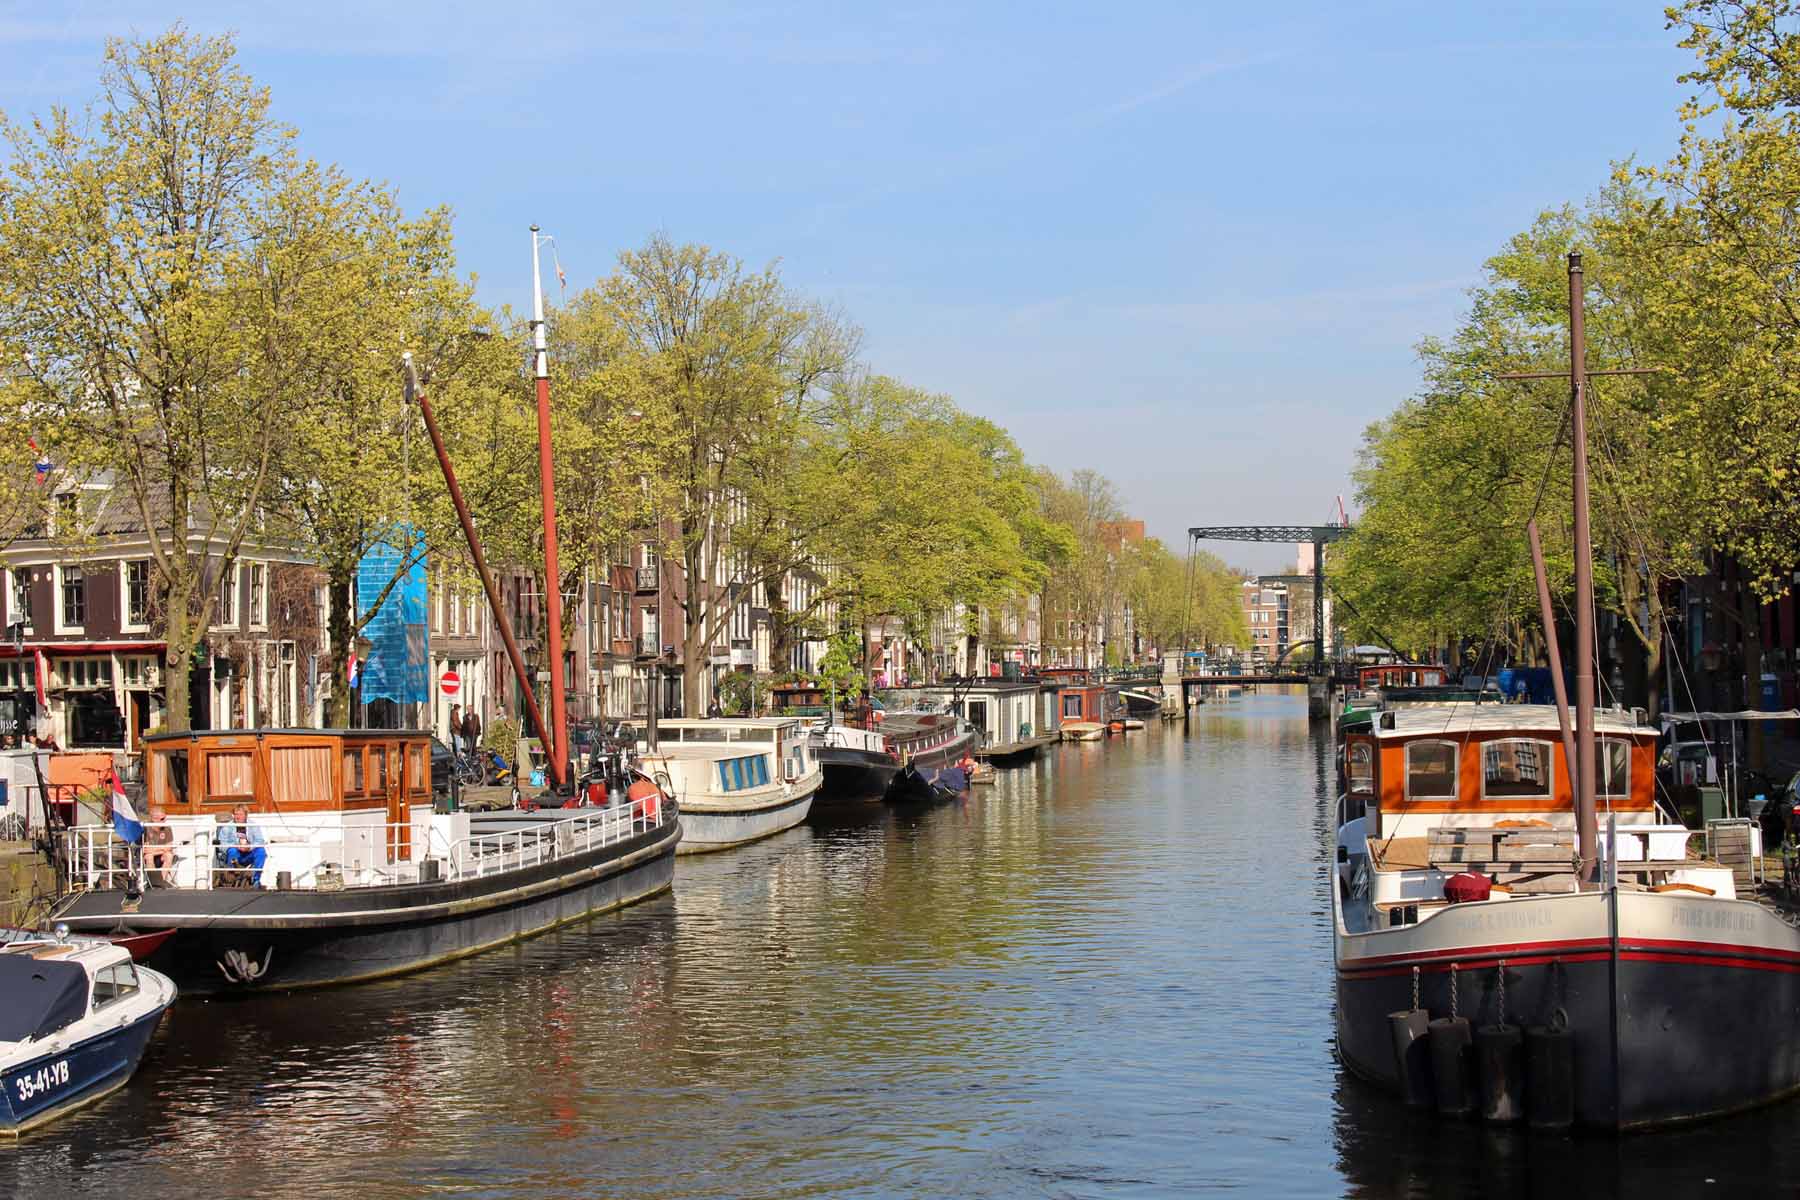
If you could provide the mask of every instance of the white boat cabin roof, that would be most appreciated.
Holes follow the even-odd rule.
[[[1461,703],[1410,706],[1382,711],[1370,731],[1380,740],[1403,739],[1431,735],[1453,737],[1472,734],[1514,732],[1539,732],[1561,733],[1556,707],[1549,705],[1509,704]],[[1595,732],[1610,735],[1629,735],[1653,738],[1658,733],[1654,727],[1637,724],[1630,713],[1614,709],[1596,709]]]
[[[659,746],[658,751],[644,756],[644,761],[692,761],[725,760],[763,755],[773,752],[769,744],[721,743],[684,743],[671,747]]]

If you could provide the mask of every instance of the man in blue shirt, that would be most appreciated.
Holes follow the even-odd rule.
[[[249,822],[247,809],[240,805],[233,809],[230,822],[221,821],[217,824],[214,834],[215,851],[222,864],[228,868],[252,867],[251,886],[260,886],[260,876],[267,860],[266,840],[260,828]]]

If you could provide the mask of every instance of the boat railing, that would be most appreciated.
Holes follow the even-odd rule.
[[[238,887],[284,888],[325,891],[478,878],[608,846],[665,826],[676,818],[675,804],[635,802],[571,814],[559,813],[506,828],[452,837],[444,821],[351,824],[284,818],[280,825],[262,830],[263,841],[236,856],[208,830],[171,822],[145,824],[150,837],[165,829],[172,836],[165,842],[126,843],[109,823],[74,826],[63,832],[68,887],[81,890],[208,889]],[[257,847],[263,850],[261,867],[254,860]]]
[[[555,858],[577,854],[615,844],[663,826],[674,817],[672,803],[665,801],[648,805],[636,802],[507,830],[471,835],[450,844],[448,856],[449,879],[476,878],[499,871],[537,865]]]

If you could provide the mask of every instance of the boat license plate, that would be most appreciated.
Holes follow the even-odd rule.
[[[65,1086],[70,1082],[71,1074],[68,1059],[63,1059],[42,1066],[32,1071],[23,1072],[14,1079],[14,1089],[18,1100],[22,1105],[45,1093]]]

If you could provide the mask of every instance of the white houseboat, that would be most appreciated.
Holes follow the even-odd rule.
[[[976,734],[975,757],[1002,762],[1024,762],[1037,754],[1041,748],[1057,740],[1058,732],[1045,730],[1038,718],[1040,689],[1037,682],[992,678],[923,688],[922,697],[962,717]]]
[[[642,763],[676,799],[681,810],[682,854],[719,850],[768,837],[804,822],[824,778],[806,722],[797,718],[762,718],[677,719],[658,721],[658,746],[653,752],[645,745]]]

